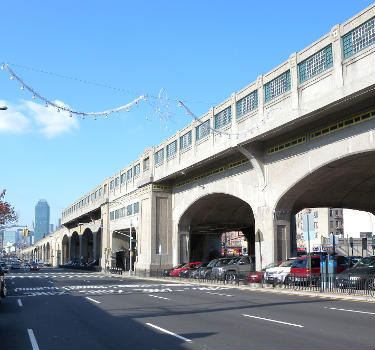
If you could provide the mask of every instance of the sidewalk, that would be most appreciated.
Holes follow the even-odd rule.
[[[203,285],[208,286],[227,287],[234,288],[245,291],[263,292],[270,293],[303,296],[322,298],[328,298],[332,299],[356,301],[364,302],[375,303],[375,298],[368,295],[352,295],[341,293],[317,292],[319,291],[300,290],[286,289],[278,287],[273,287],[273,285],[264,285],[263,288],[258,284],[249,285],[241,284],[229,284],[210,282],[195,280],[178,279],[169,277],[164,278],[156,277],[149,277],[129,276],[126,271],[123,275],[111,274],[111,276],[118,277],[125,279],[139,279],[157,281],[165,283],[179,283]],[[105,274],[103,271],[99,273]]]

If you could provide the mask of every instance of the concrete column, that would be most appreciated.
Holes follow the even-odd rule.
[[[92,253],[93,259],[97,259],[97,232],[93,232],[93,255]]]
[[[342,67],[343,57],[343,52],[341,36],[341,27],[339,24],[334,26],[331,30],[332,49],[333,61],[333,66],[334,68],[333,72],[335,80],[336,88],[340,88],[343,87],[343,71]]]
[[[289,60],[290,68],[291,90],[291,96],[292,114],[294,115],[298,115],[299,109],[299,101],[298,84],[297,63],[297,53],[293,53],[290,57]]]
[[[72,256],[71,251],[72,247],[71,246],[71,236],[69,236],[68,239],[68,261],[71,261]]]
[[[78,261],[80,262],[82,261],[83,253],[83,248],[82,235],[77,236],[79,237],[79,257]]]
[[[237,100],[236,93],[232,93],[231,99],[232,99],[231,111],[232,117],[232,134],[237,135],[238,133],[237,113]],[[232,147],[235,147],[238,141],[237,142],[237,137],[231,137],[231,143]]]
[[[258,120],[260,120],[263,118],[264,112],[264,94],[263,79],[263,75],[259,75],[257,79],[257,83],[258,99]]]

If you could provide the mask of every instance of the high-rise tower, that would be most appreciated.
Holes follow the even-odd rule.
[[[34,243],[38,241],[44,237],[49,234],[49,229],[50,229],[49,225],[50,221],[50,208],[46,200],[42,199],[36,204],[35,209],[35,241]]]

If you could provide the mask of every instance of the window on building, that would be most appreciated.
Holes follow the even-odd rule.
[[[108,193],[107,192],[107,184],[105,184],[104,187],[104,194]]]
[[[239,100],[236,105],[237,111],[237,118],[238,118],[244,115],[257,108],[258,106],[258,97],[257,90],[256,90],[245,97]]]
[[[192,144],[192,132],[190,131],[180,137],[180,150],[186,149],[188,147]]]
[[[196,141],[198,141],[203,138],[210,134],[210,120],[206,120],[206,121],[196,127]]]
[[[103,190],[101,186],[99,189],[99,196],[101,197],[103,193]]]
[[[214,125],[215,129],[219,129],[231,123],[231,106],[229,106],[229,107],[219,113],[214,116]]]
[[[150,160],[148,156],[147,158],[143,159],[143,171],[145,171],[149,170],[150,164]]]
[[[138,176],[140,172],[140,165],[139,163],[135,165],[133,169],[134,171],[133,170],[134,177]]]
[[[291,86],[290,79],[290,72],[288,69],[288,71],[282,74],[268,83],[264,85],[264,98],[265,102],[268,102],[280,95],[290,90]]]
[[[124,184],[126,180],[126,173],[122,173],[124,174],[121,174],[121,184]]]
[[[164,160],[164,149],[161,149],[154,154],[154,158],[155,164],[159,164],[163,162]]]
[[[314,218],[318,218],[318,211],[314,211]]]
[[[110,214],[110,220],[114,220],[114,211],[111,211]]]
[[[120,210],[120,216],[122,219],[125,215],[125,207],[122,207]]]
[[[118,208],[116,211],[115,209],[115,219],[119,219],[119,216],[120,212]]]
[[[318,232],[315,232],[315,239],[319,238],[318,237]]]
[[[330,221],[330,228],[333,228],[334,227],[333,223],[334,225],[333,221]]]
[[[334,210],[330,209],[330,217],[334,216],[333,215],[333,211]]]
[[[127,180],[130,180],[132,177],[133,172],[132,169],[129,169],[127,172]]]
[[[331,44],[326,47],[305,60],[298,64],[298,70],[299,82],[302,83],[306,81],[324,71],[333,66],[333,62],[332,53],[332,46]]]
[[[336,217],[339,213],[339,210],[336,209],[335,212]]]
[[[116,177],[115,180],[115,187],[118,187],[120,182],[120,181],[119,177]]]
[[[336,227],[338,227],[339,223],[340,222],[336,220]]]
[[[110,190],[113,190],[114,188],[114,180],[111,180],[110,183]]]
[[[126,207],[127,208],[126,211],[127,216],[133,215],[132,214],[132,205],[131,204]]]
[[[314,222],[314,228],[318,228],[318,222]]]
[[[166,152],[167,158],[169,158],[176,154],[177,152],[177,140],[174,141],[168,144],[166,148]]]
[[[137,202],[133,204],[133,210],[134,214],[135,214],[139,213],[139,202]]]

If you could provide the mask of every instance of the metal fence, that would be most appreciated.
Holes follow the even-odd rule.
[[[222,276],[213,276],[210,274],[186,274],[185,277],[173,277],[169,276],[166,270],[135,270],[132,275],[145,278],[161,278],[167,280],[181,281],[200,282],[207,284],[235,285],[250,286],[260,288],[269,288],[302,291],[307,291],[319,293],[358,295],[373,297],[375,296],[375,277],[358,279],[343,279],[338,275],[317,275],[306,277],[288,275],[284,281],[272,280],[274,281],[268,281],[263,278],[257,283],[252,283],[248,281],[246,276],[236,275],[230,274]]]

